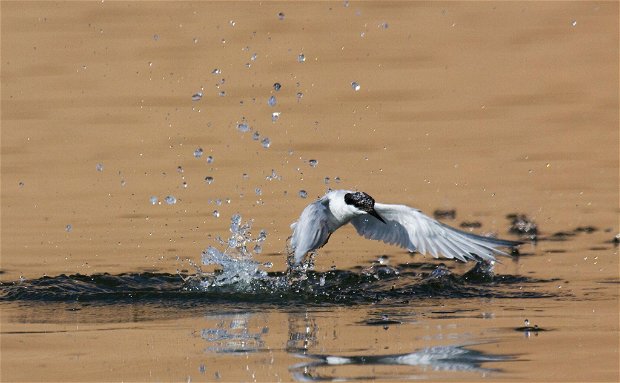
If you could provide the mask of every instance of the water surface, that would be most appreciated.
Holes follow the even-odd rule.
[[[619,231],[618,4],[614,2],[359,2],[237,2],[153,2],[31,3],[2,1],[2,40],[0,332],[2,381],[230,381],[365,380],[619,381],[618,246],[612,242]],[[286,240],[301,209],[330,188],[365,190],[379,202],[409,204],[430,215],[436,210],[452,211],[441,222],[479,234],[526,240],[518,257],[504,258],[492,270],[411,254],[384,244],[360,239],[352,228],[341,228],[316,257],[313,271],[293,282],[286,275]],[[252,222],[251,258],[232,268],[202,262],[209,245],[223,253],[235,213]],[[511,215],[524,215],[538,226],[535,240],[511,231]]]

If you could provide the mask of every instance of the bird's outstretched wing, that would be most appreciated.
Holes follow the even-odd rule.
[[[369,239],[380,240],[387,243],[397,245],[410,251],[416,251],[422,254],[431,254],[434,258],[438,258],[440,254],[449,259],[455,258],[465,262],[470,259],[491,261],[495,260],[495,254],[509,255],[496,247],[515,247],[521,242],[510,241],[484,237],[461,231],[441,223],[425,215],[418,210],[404,205],[396,205],[376,203],[374,207],[377,213],[386,220],[386,224],[367,214],[354,217],[351,222],[359,234]]]
[[[293,232],[290,243],[291,249],[294,255],[295,263],[299,264],[307,253],[324,245],[327,241],[330,235],[328,223],[328,207],[326,199],[321,199],[305,207],[298,221],[291,225]]]

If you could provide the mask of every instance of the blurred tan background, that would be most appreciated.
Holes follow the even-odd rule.
[[[481,221],[483,233],[494,232],[506,237],[508,212],[527,213],[546,234],[586,224],[609,230],[609,240],[618,232],[618,2],[433,2],[353,3],[225,2],[2,2],[1,108],[2,193],[1,280],[65,273],[114,273],[147,270],[170,272],[188,267],[184,259],[199,260],[200,252],[220,236],[226,237],[231,214],[238,213],[269,233],[260,259],[274,262],[274,269],[282,269],[289,227],[304,207],[331,187],[364,190],[380,201],[410,204],[430,214],[436,208],[457,208],[457,221]],[[403,262],[409,259],[405,252],[369,241],[357,241],[350,228],[333,237],[316,267],[364,265],[379,254],[398,255]],[[252,131],[241,133],[236,124],[245,121]],[[161,201],[170,194],[178,200],[173,206]],[[199,146],[205,152],[199,160],[192,155]],[[265,136],[271,140],[269,149],[259,143]],[[276,96],[276,106],[267,105],[271,95]],[[309,194],[305,200],[297,195],[302,189]],[[274,170],[281,179],[267,180]],[[272,122],[273,112],[280,112],[279,120]],[[151,205],[152,195],[163,203]],[[191,100],[200,91],[203,99]]]

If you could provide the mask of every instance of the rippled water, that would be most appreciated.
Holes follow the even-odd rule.
[[[391,266],[384,263],[385,259],[380,259],[368,267],[355,270],[332,270],[325,272],[314,272],[311,257],[304,266],[284,272],[266,272],[271,264],[262,264],[254,260],[254,254],[260,252],[260,245],[268,235],[263,229],[256,238],[251,237],[252,220],[243,223],[240,214],[231,217],[230,236],[226,241],[218,238],[219,244],[224,247],[223,252],[210,245],[202,254],[203,266],[216,266],[216,271],[204,272],[199,265],[189,264],[197,271],[193,274],[133,273],[114,275],[106,274],[58,276],[1,284],[0,297],[7,300],[36,301],[87,302],[105,304],[140,302],[148,301],[165,305],[183,305],[189,302],[249,302],[275,306],[296,304],[301,305],[348,305],[370,303],[409,304],[412,300],[441,297],[450,298],[484,297],[489,298],[540,298],[554,296],[543,292],[523,291],[524,286],[551,282],[555,280],[543,280],[511,275],[494,276],[493,265],[478,263],[463,275],[453,274],[444,264],[410,263]]]
[[[294,304],[306,305],[375,303],[408,304],[413,300],[439,297],[454,298],[486,297],[503,298],[541,298],[554,296],[548,293],[521,291],[528,284],[550,283],[554,280],[531,279],[526,277],[506,275],[496,276],[476,268],[462,276],[454,275],[445,267],[422,263],[402,265],[396,267],[380,266],[358,271],[333,270],[326,272],[307,272],[307,280],[291,282],[285,273],[268,273],[261,279],[241,284],[233,283],[221,286],[205,287],[194,275],[145,273],[112,275],[108,274],[80,275],[65,275],[1,284],[0,297],[6,300],[64,302],[86,302],[104,304],[147,302],[182,306],[186,303],[197,302],[250,302],[278,306]]]

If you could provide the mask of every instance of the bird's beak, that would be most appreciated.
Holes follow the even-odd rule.
[[[371,215],[379,220],[385,224],[387,224],[385,220],[380,216],[379,215],[374,209],[372,209],[367,213],[370,215]]]

